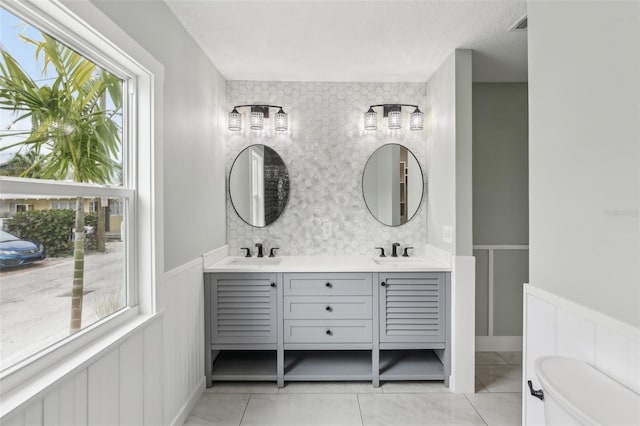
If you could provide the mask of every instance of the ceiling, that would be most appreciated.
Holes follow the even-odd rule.
[[[284,1],[210,0],[165,0],[169,7],[227,80],[303,81],[425,82],[455,48],[474,48],[474,81],[526,81],[527,74],[526,31],[508,32],[509,28],[526,13],[525,0],[428,1],[384,0],[379,1],[295,0]]]

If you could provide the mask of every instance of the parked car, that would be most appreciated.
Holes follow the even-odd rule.
[[[44,260],[46,255],[44,246],[36,241],[26,240],[4,231],[0,231],[0,269],[18,266]]]

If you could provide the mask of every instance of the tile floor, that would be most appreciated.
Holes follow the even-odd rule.
[[[274,383],[218,383],[206,391],[183,425],[290,425],[294,426],[311,425],[325,426],[342,425],[382,425],[386,426],[431,425],[521,425],[521,352],[477,352],[476,357],[476,394],[453,394],[440,382],[386,382],[378,389],[365,382],[293,382],[278,390]]]

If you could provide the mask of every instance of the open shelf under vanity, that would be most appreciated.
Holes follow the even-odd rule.
[[[276,351],[242,351],[228,350],[226,351],[221,351],[213,362],[212,371],[212,379],[215,381],[276,381],[277,377],[277,364]]]
[[[372,380],[372,356],[371,351],[363,350],[315,350],[299,351],[285,351],[284,377],[285,381],[312,381],[317,380],[340,381],[355,381]]]
[[[431,380],[445,380],[444,365],[433,350],[425,349],[415,349],[413,350],[380,350],[380,363],[379,372],[381,381],[397,381],[418,380],[422,381]]]
[[[376,375],[373,359],[375,354],[370,350],[288,350],[283,352],[283,381],[373,381]],[[445,369],[443,363],[433,350],[425,349],[414,349],[398,350],[379,350],[378,376],[380,381],[414,381],[445,380]],[[277,350],[222,350],[212,362],[212,381],[276,381],[278,376],[277,367]]]

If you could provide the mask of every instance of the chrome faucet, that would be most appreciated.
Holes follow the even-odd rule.
[[[391,256],[394,257],[398,257],[397,251],[397,247],[401,246],[400,245],[400,244],[396,242],[392,244],[392,252]]]
[[[260,258],[264,257],[263,252],[263,245],[260,243],[256,243],[255,245],[258,249],[257,257]]]

